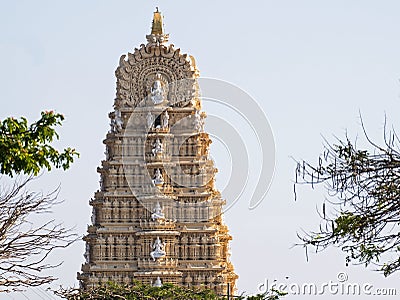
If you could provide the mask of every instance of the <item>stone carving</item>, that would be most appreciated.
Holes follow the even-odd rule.
[[[161,104],[164,100],[164,92],[163,85],[161,80],[161,76],[158,72],[156,75],[156,79],[153,84],[153,85],[150,90],[151,92],[151,93],[150,97],[154,105]]]
[[[157,277],[157,278],[153,285],[155,287],[162,287],[162,285],[163,285],[161,280],[160,277]]]
[[[222,206],[224,202],[213,181],[216,170],[213,161],[207,156],[211,139],[207,134],[192,135],[194,128],[201,133],[204,129],[205,112],[200,111],[201,105],[197,83],[198,73],[194,59],[167,43],[160,20],[157,15],[147,45],[142,45],[132,53],[122,56],[116,72],[117,84],[114,111],[109,114],[112,131],[117,132],[130,128],[125,134],[107,134],[104,143],[106,147],[106,161],[99,166],[101,185],[90,204],[94,207],[92,223],[88,230],[86,261],[78,277],[83,288],[97,287],[101,282],[112,281],[129,284],[136,280],[160,286],[165,282],[200,287],[206,284],[218,294],[226,295],[229,282],[232,295],[237,277],[229,260],[229,242],[231,238],[222,217]],[[133,121],[127,126],[128,119]]]
[[[159,219],[165,219],[165,216],[159,202],[158,201],[155,207],[154,206],[153,212],[151,218],[154,222],[155,221]]]
[[[84,257],[87,263],[88,262],[90,261],[90,247],[87,243],[86,245]]]
[[[104,190],[104,181],[103,176],[100,176],[99,184],[100,186],[100,190]]]
[[[158,137],[153,145],[153,147],[152,152],[153,156],[157,156],[157,154],[161,154],[163,151],[163,145],[160,140]]]
[[[148,42],[147,46],[159,46],[167,43],[169,38],[169,34],[149,34],[151,35],[146,35],[146,38]]]
[[[122,130],[123,122],[121,117],[121,113],[120,110],[116,109],[114,112],[113,117],[111,120],[111,125],[110,123],[111,128],[111,132],[116,133],[120,132]]]
[[[167,111],[165,111],[162,115],[161,124],[162,122],[162,128],[168,128],[169,120],[169,115]]]
[[[159,237],[158,236],[152,246],[153,251],[149,253],[152,258],[154,262],[155,260],[166,256],[166,252],[164,251],[165,243],[162,243]]]
[[[115,103],[115,108],[128,107],[135,107],[147,96],[150,89],[154,83],[154,81],[149,82],[149,79],[153,78],[157,73],[162,74],[163,79],[169,83],[168,88],[168,98],[171,103],[180,106],[185,106],[192,100],[196,93],[197,89],[197,83],[195,79],[199,76],[197,68],[193,57],[186,54],[181,54],[179,49],[175,49],[173,45],[146,46],[142,45],[139,49],[135,49],[134,53],[129,53],[121,56],[119,66],[116,71],[117,81],[117,93]],[[167,88],[164,84],[164,89]]]
[[[92,208],[92,213],[91,220],[92,224],[96,224],[96,213],[97,213],[95,208]]]
[[[205,123],[204,120],[204,116],[205,115],[201,114],[197,109],[194,115],[194,124],[195,130],[197,130],[199,132],[204,132],[204,127]]]
[[[104,154],[105,154],[106,160],[109,160],[110,159],[110,155],[108,147],[106,146]]]
[[[155,119],[154,115],[150,112],[149,111],[146,117],[147,127],[148,128],[150,129],[153,128]]]
[[[162,174],[159,168],[157,168],[155,172],[155,176],[154,174],[153,180],[152,180],[155,185],[162,185],[164,182],[162,175]]]

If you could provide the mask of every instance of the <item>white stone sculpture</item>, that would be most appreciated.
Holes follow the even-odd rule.
[[[167,111],[166,110],[162,116],[162,128],[168,128],[169,120],[169,115]]]
[[[110,127],[111,125],[111,132],[113,133],[117,133],[121,131],[123,127],[123,122],[121,117],[121,113],[117,108],[114,113],[114,115],[112,119],[111,120]]]
[[[150,255],[154,261],[157,259],[161,258],[165,256],[166,256],[166,252],[164,250],[165,244],[161,242],[160,237],[159,239],[158,235],[155,241],[152,246],[153,251],[149,253],[151,254]]]
[[[84,257],[87,263],[88,262],[90,261],[90,247],[87,243],[86,245],[86,250],[84,256]]]
[[[163,94],[164,92],[161,80],[161,76],[159,73],[156,75],[156,79],[151,88],[151,95],[150,97],[153,103],[154,104],[156,105],[162,103],[164,99]]]
[[[195,129],[196,130],[199,132],[204,132],[204,119],[202,115],[201,116],[200,111],[196,110],[194,117],[195,117],[194,123]]]
[[[115,116],[114,121],[115,119],[115,125],[118,132],[120,132],[122,129],[123,122],[122,120],[121,111],[117,109],[115,111]]]
[[[159,202],[157,202],[157,203],[154,209],[153,208],[153,213],[151,217],[152,220],[155,221],[159,219],[165,219],[165,216]]]
[[[163,285],[161,280],[160,277],[157,277],[157,278],[153,285],[155,287],[162,287],[162,285]]]
[[[152,152],[153,156],[157,156],[157,154],[161,154],[163,151],[163,145],[159,138],[158,137],[153,145]]]
[[[153,178],[153,180],[152,180],[155,185],[162,185],[164,182],[161,172],[159,168],[157,168],[155,172],[155,174]]]
[[[146,117],[147,125],[147,126],[149,129],[153,127],[154,125],[154,119],[155,121],[154,115],[150,112],[149,111]]]

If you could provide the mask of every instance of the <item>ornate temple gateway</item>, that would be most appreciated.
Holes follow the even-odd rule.
[[[110,281],[129,284],[137,280],[157,286],[167,282],[186,286],[204,286],[222,294],[234,292],[237,277],[229,260],[229,242],[231,238],[222,218],[222,208],[225,202],[214,186],[214,178],[217,171],[208,155],[209,146],[211,142],[208,134],[204,132],[205,113],[201,111],[201,104],[197,82],[199,74],[193,57],[182,53],[168,42],[169,35],[164,33],[162,17],[157,8],[153,20],[151,34],[146,36],[147,44],[121,57],[116,73],[117,81],[117,91],[113,112],[109,113],[111,128],[104,141],[106,148],[106,158],[98,169],[101,177],[100,186],[90,203],[93,208],[92,222],[84,239],[86,243],[85,263],[77,277],[85,289]]]

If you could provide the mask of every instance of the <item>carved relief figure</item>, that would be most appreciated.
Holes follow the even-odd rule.
[[[151,217],[152,220],[154,221],[160,219],[165,219],[165,216],[159,202],[157,202],[157,203],[154,209],[153,208],[153,213]]]
[[[161,154],[163,151],[163,145],[160,140],[158,137],[153,145],[152,153],[154,157],[155,156],[158,154]]]
[[[153,127],[154,121],[155,120],[154,115],[150,112],[149,111],[146,117],[147,125],[147,126],[149,129]]]
[[[150,255],[154,261],[157,259],[161,258],[165,256],[166,256],[166,252],[164,251],[165,243],[162,243],[159,237],[158,236],[152,246],[153,251],[150,254]]]
[[[164,92],[161,80],[161,76],[159,73],[156,75],[156,79],[151,88],[151,95],[150,97],[153,103],[154,104],[156,105],[162,103],[164,100],[164,96],[163,94]]]
[[[87,263],[88,262],[90,261],[90,247],[87,243],[86,245],[86,250],[84,256],[84,257]]]
[[[153,180],[152,180],[155,185],[162,185],[164,182],[161,172],[159,168],[157,168],[155,172],[155,174],[153,178]]]
[[[96,216],[97,218],[96,213],[97,213],[95,208],[92,208],[92,213],[91,220],[92,224],[95,224],[96,222]]]
[[[195,130],[197,130],[199,132],[204,132],[204,119],[202,115],[201,116],[200,111],[196,110],[194,117],[195,118],[194,123]]]
[[[160,277],[157,277],[157,278],[153,285],[155,287],[162,287],[162,285],[163,285],[161,280]]]
[[[164,129],[168,127],[169,119],[169,115],[167,111],[166,110],[162,116],[162,128],[164,128]]]
[[[117,108],[114,113],[114,115],[112,119],[111,120],[111,125],[110,123],[111,128],[111,132],[116,133],[121,131],[122,129],[123,122],[121,117],[121,113]]]
[[[105,154],[106,158],[106,160],[109,160],[110,159],[110,155],[109,151],[108,146],[106,146],[104,154]]]
[[[122,122],[121,111],[117,109],[115,111],[115,125],[118,132],[122,130],[123,120]]]

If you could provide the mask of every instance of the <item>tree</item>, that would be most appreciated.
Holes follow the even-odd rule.
[[[346,264],[352,263],[370,265],[374,265],[386,276],[400,270],[400,164],[399,139],[395,132],[384,131],[384,145],[380,146],[372,141],[368,136],[362,124],[363,132],[371,149],[361,149],[347,137],[343,139],[338,139],[334,144],[326,142],[324,146],[324,153],[319,158],[318,163],[298,162],[296,170],[295,197],[296,197],[296,185],[303,184],[311,185],[314,189],[315,185],[323,185],[326,189],[329,198],[324,201],[320,212],[321,224],[317,231],[299,234],[303,247],[313,246],[317,252],[333,245],[338,246],[346,253]]]
[[[110,282],[106,284],[95,288],[83,290],[79,289],[60,290],[55,293],[65,299],[72,300],[110,299],[119,299],[134,300],[138,299],[159,300],[197,300],[195,299],[201,300],[205,299],[212,300],[227,300],[227,296],[222,296],[216,295],[213,291],[206,289],[196,289],[179,286],[168,283],[164,284],[160,287],[155,287],[138,282],[131,285],[120,285]],[[243,300],[272,300],[279,299],[280,296],[284,296],[286,293],[273,290],[265,293],[252,296],[231,296],[230,299]]]
[[[58,135],[54,127],[61,124],[64,118],[61,114],[51,112],[42,112],[40,119],[28,126],[28,121],[24,118],[19,119],[8,118],[0,123],[0,173],[13,177],[20,174],[26,176],[15,179],[13,184],[10,188],[0,187],[0,291],[7,291],[22,286],[36,286],[56,280],[51,276],[43,275],[43,270],[55,267],[46,263],[46,259],[53,250],[66,247],[76,240],[76,235],[53,220],[47,221],[38,226],[34,226],[31,219],[36,214],[42,214],[50,212],[52,206],[60,202],[56,200],[59,189],[47,194],[38,193],[27,191],[27,186],[42,169],[51,170],[52,166],[59,168],[68,169],[76,156],[80,155],[74,149],[66,148],[61,153],[50,145]]]
[[[33,214],[42,214],[50,211],[51,207],[57,203],[56,199],[58,190],[46,195],[40,193],[30,192],[26,191],[26,186],[34,177],[29,177],[21,181],[17,180],[9,190],[5,191],[3,190],[0,196],[0,285],[4,291],[23,286],[38,286],[52,281],[57,279],[51,276],[43,275],[42,271],[55,267],[56,265],[45,264],[45,260],[51,252],[58,248],[64,248],[70,245],[76,238],[76,234],[65,228],[61,224],[57,224],[52,220],[44,222],[42,225],[35,227],[30,220]]]
[[[77,152],[69,147],[64,149],[61,153],[50,144],[54,139],[59,137],[54,127],[61,124],[64,119],[64,115],[49,111],[40,113],[42,118],[28,126],[28,121],[23,116],[20,120],[10,117],[0,122],[0,173],[11,176],[21,173],[37,175],[44,168],[50,171],[52,166],[66,170],[74,160],[74,156],[80,156]]]

